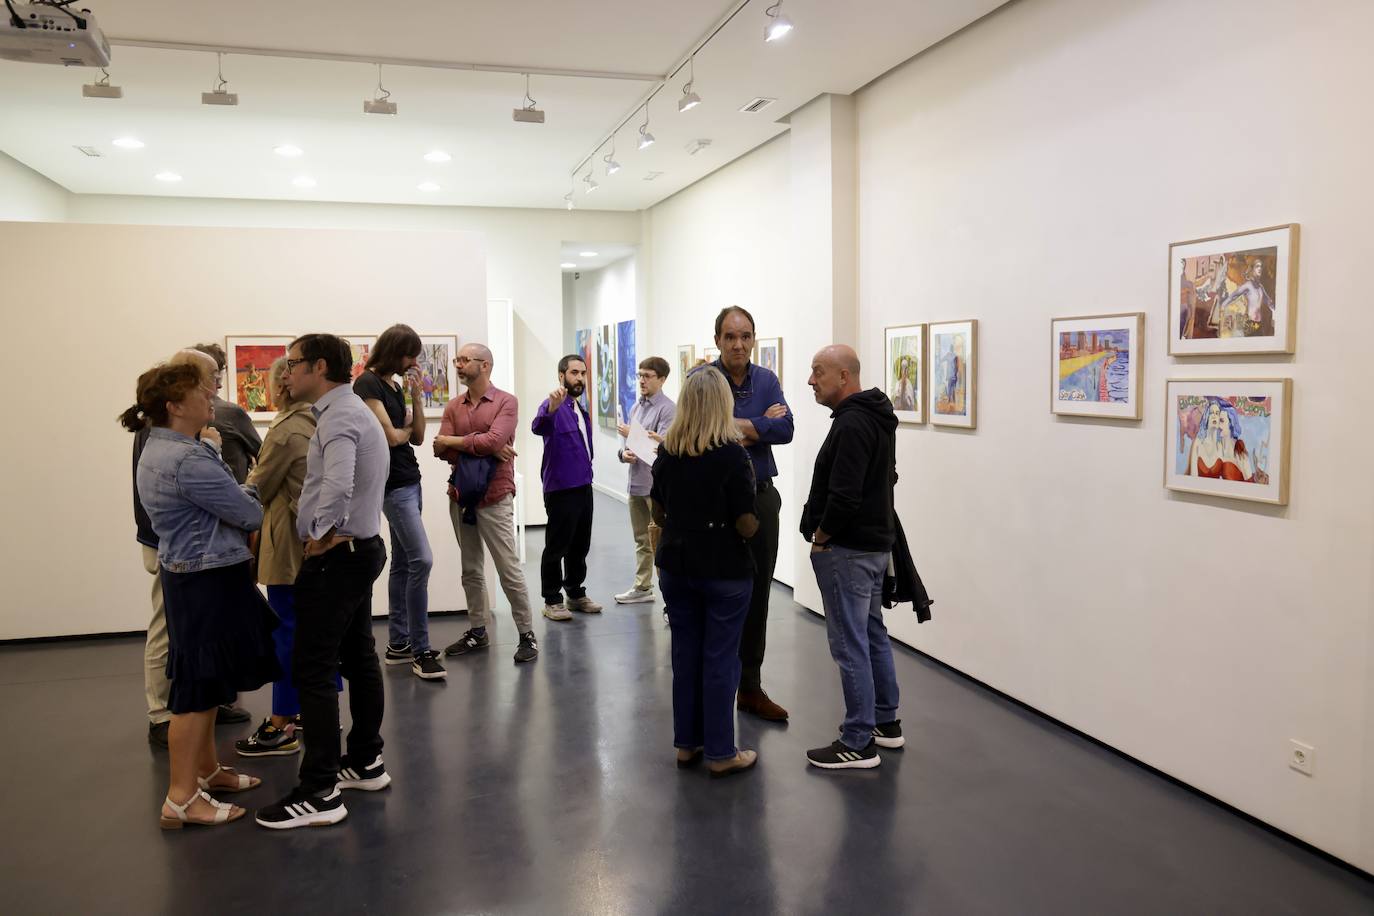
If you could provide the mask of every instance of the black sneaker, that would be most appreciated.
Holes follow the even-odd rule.
[[[340,791],[337,786],[324,796],[306,794],[298,787],[278,802],[258,810],[254,819],[260,826],[281,830],[307,826],[327,826],[342,821],[348,814]]]
[[[413,658],[413,653],[409,643],[398,645],[388,644],[385,651],[384,660],[386,665],[398,665],[412,662]]]
[[[270,719],[265,719],[259,727],[246,739],[241,739],[235,742],[235,749],[238,755],[246,757],[285,756],[297,753],[301,747],[292,724],[281,730],[273,726]]]
[[[476,650],[488,648],[490,644],[489,636],[485,633],[479,636],[474,634],[473,630],[469,629],[455,642],[449,645],[445,650],[445,655],[452,656],[466,654]]]
[[[826,747],[808,750],[806,754],[809,763],[824,769],[871,768],[880,765],[881,759],[877,752],[875,742],[871,740],[863,750],[854,750],[837,740]]]
[[[415,656],[412,665],[412,671],[418,678],[430,680],[446,679],[447,672],[439,661],[439,652],[432,650],[428,650]]]
[[[391,783],[391,778],[385,769],[381,755],[377,756],[371,764],[366,766],[359,766],[352,762],[347,754],[340,759],[340,767],[336,783],[338,789],[355,789],[367,791],[377,791],[385,788]]]
[[[148,741],[151,746],[156,749],[166,750],[168,747],[168,734],[171,721],[159,723],[150,723],[148,731]]]
[[[901,726],[901,719],[886,723],[878,723],[872,732],[873,740],[879,747],[888,748],[900,748],[905,744]]]
[[[216,724],[237,724],[251,721],[252,716],[247,710],[232,704],[224,704],[217,707]]]
[[[534,660],[537,656],[539,652],[539,647],[533,632],[528,632],[520,635],[518,648],[514,654],[514,660],[517,662],[524,662]]]

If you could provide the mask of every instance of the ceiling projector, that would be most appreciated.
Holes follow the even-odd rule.
[[[0,11],[0,59],[24,62],[90,67],[107,67],[110,62],[110,46],[94,17],[86,10],[72,11],[67,8],[41,3],[27,4],[7,3],[6,8]]]

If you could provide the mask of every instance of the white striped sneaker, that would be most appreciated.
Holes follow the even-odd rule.
[[[823,769],[872,768],[880,765],[881,759],[877,752],[875,743],[871,740],[867,746],[861,750],[853,750],[837,739],[830,746],[808,750],[806,755],[809,763]]]
[[[340,789],[357,789],[367,791],[376,791],[386,788],[391,782],[391,778],[385,769],[381,754],[370,764],[362,767],[346,756],[341,757],[336,786]]]
[[[280,801],[258,811],[254,819],[261,826],[272,829],[290,829],[306,826],[325,826],[338,823],[346,817],[348,812],[343,802],[342,794],[337,787],[325,796],[312,795],[302,792],[298,787]]]

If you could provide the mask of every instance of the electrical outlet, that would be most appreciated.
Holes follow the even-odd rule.
[[[1314,775],[1315,747],[1294,739],[1290,739],[1289,760],[1290,768],[1306,775],[1310,776]]]

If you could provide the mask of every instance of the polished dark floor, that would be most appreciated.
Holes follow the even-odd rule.
[[[832,740],[842,709],[836,672],[827,652],[823,623],[775,588],[764,682],[793,715],[787,727],[741,719],[739,742],[761,752],[756,771],[722,781],[675,768],[671,743],[669,639],[657,606],[614,607],[609,596],[630,584],[631,555],[625,506],[598,496],[591,586],[607,613],[558,625],[537,617],[543,655],[533,666],[513,664],[514,634],[506,611],[486,655],[449,660],[448,683],[422,683],[403,668],[387,669],[386,762],[396,782],[386,792],[348,794],[349,818],[339,826],[274,834],[246,820],[228,827],[163,833],[155,818],[166,783],[165,756],[149,751],[142,712],[140,639],[0,648],[0,722],[8,739],[0,811],[0,909],[7,913],[532,913],[1329,914],[1374,912],[1373,885],[907,652],[897,658],[908,744],[875,770],[827,773],[806,766],[803,750]],[[266,785],[233,799],[249,806],[273,800],[292,786],[297,757],[244,762]],[[434,642],[441,647],[462,633],[465,617],[435,619]],[[250,726],[218,729],[226,761]],[[531,530],[529,571],[536,582],[541,533]],[[267,712],[267,689],[243,699],[258,717]],[[438,562],[457,562],[456,547],[436,543]]]

